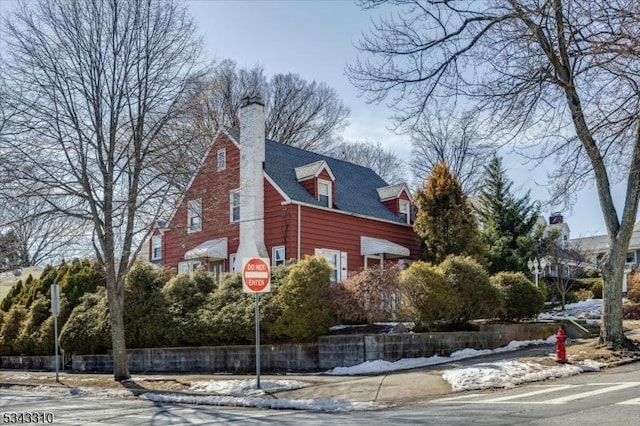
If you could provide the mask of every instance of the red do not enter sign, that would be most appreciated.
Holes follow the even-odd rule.
[[[269,258],[243,258],[242,279],[244,292],[253,293],[261,293],[270,291],[270,273]]]

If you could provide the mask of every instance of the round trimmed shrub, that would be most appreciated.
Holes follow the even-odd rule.
[[[544,302],[545,298],[543,294],[523,273],[502,272],[491,277],[491,282],[500,290],[503,297],[503,308],[501,312],[501,319],[508,320],[520,320],[535,317],[544,309]]]
[[[408,319],[419,322],[428,328],[438,321],[451,321],[459,312],[460,304],[456,294],[440,268],[419,260],[411,264],[406,270],[402,271],[400,277],[401,303],[403,315]]]
[[[332,306],[330,276],[331,268],[324,257],[312,256],[304,259],[292,267],[280,286],[277,293],[270,301],[273,305],[274,310],[279,311],[279,315],[269,327],[266,332],[271,339],[288,338],[294,341],[311,341],[328,332],[330,326],[335,325],[335,312]]]
[[[455,256],[450,256],[440,264],[445,276],[450,283],[460,304],[457,315],[453,318],[455,322],[464,323],[474,319],[487,319],[496,318],[502,308],[502,296],[497,288],[491,284],[487,271],[475,260],[471,257]]]

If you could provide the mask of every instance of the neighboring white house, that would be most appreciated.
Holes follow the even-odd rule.
[[[602,257],[608,250],[608,235],[599,235],[597,236],[572,239],[571,242],[572,246],[579,249],[583,252],[587,254],[594,263],[598,264]],[[631,268],[640,266],[640,221],[634,226],[626,258],[626,265]]]

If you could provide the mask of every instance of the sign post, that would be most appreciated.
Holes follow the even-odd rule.
[[[259,307],[259,293],[270,292],[270,264],[268,258],[243,258],[242,279],[244,293],[255,293],[255,327],[256,369],[257,389],[261,389],[260,382],[260,330]]]
[[[59,314],[59,286],[56,284],[51,284],[51,312],[54,317],[54,338],[55,358],[56,378],[56,382],[60,381],[59,380],[59,361],[58,338],[58,327],[57,318]]]

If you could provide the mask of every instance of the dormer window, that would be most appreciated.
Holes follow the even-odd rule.
[[[400,200],[399,203],[399,216],[404,223],[410,224],[411,216],[410,211],[410,202],[406,200]]]
[[[325,207],[332,207],[331,193],[332,195],[331,185],[332,183],[330,181],[322,180],[318,180],[318,201],[320,201],[321,205]]]

